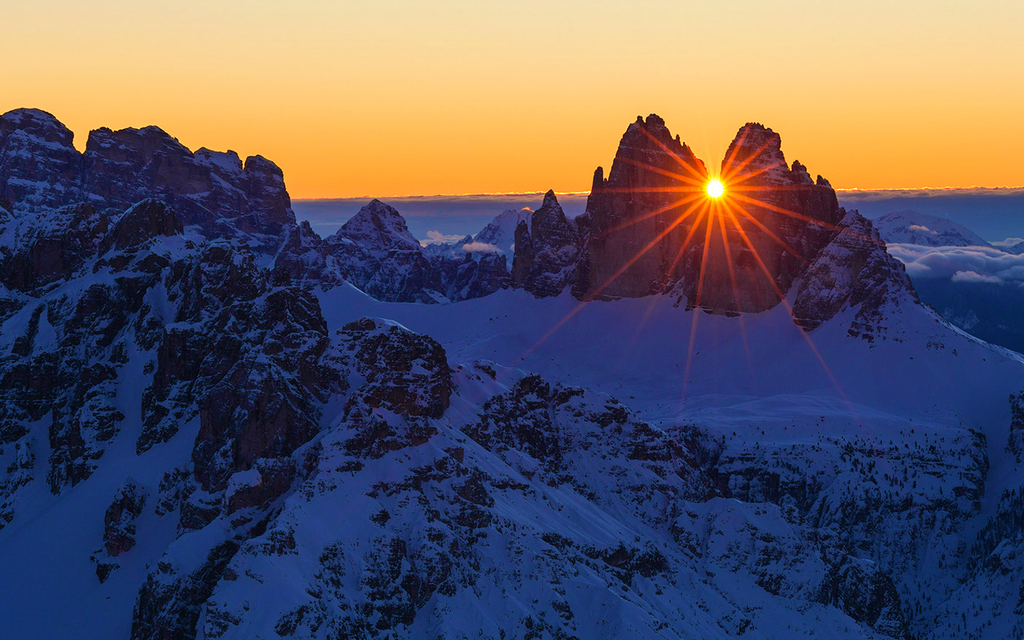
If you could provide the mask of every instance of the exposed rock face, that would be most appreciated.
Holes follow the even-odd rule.
[[[132,549],[136,543],[136,532],[135,521],[141,514],[146,502],[145,490],[133,479],[129,477],[116,492],[113,500],[106,510],[104,517],[104,530],[103,543],[107,552],[112,558]]]
[[[82,266],[87,259],[96,252],[100,242],[106,234],[111,223],[111,215],[106,212],[101,212],[88,203],[65,207],[44,213],[30,221],[14,216],[3,227],[12,231],[17,240],[10,245],[0,244],[0,278],[6,286],[19,291],[29,291],[67,277]]]
[[[448,406],[452,388],[451,372],[442,347],[429,337],[416,334],[393,322],[377,319],[365,318],[344,326],[342,337],[355,360],[355,369],[365,380],[361,399],[373,408],[382,407],[406,416],[440,417]]]
[[[184,225],[195,225],[209,235],[223,235],[235,232],[275,236],[295,222],[280,168],[260,156],[249,157],[243,166],[235,152],[220,153],[202,149],[194,153],[158,127],[131,128],[115,131],[103,127],[90,133],[85,152],[80,155],[72,145],[72,133],[49,114],[38,110],[19,109],[3,115],[0,126],[0,195],[11,202],[16,213],[36,213],[61,206],[88,202],[100,208],[126,209],[144,199],[155,198],[173,207]]]
[[[522,222],[517,225],[515,234],[516,260],[513,264],[513,286],[526,289],[538,297],[556,296],[574,283],[579,249],[578,244],[579,240],[575,223],[566,217],[552,190],[545,194],[542,206],[532,214],[529,226]]]
[[[378,259],[392,251],[417,251],[422,247],[409,231],[404,218],[392,207],[375,199],[366,205],[334,235],[328,238],[328,242],[351,249],[363,249]]]
[[[45,208],[55,208],[73,201],[77,194],[77,180],[80,164],[80,155],[73,145],[73,133],[48,113],[34,109],[19,109],[0,116],[0,196],[14,207],[36,211]]]
[[[222,490],[231,474],[251,468],[258,459],[285,457],[316,434],[318,423],[317,403],[338,387],[338,377],[322,360],[329,346],[326,326],[314,296],[294,286],[275,287],[268,272],[257,268],[248,254],[214,246],[201,256],[174,264],[167,278],[168,299],[177,305],[174,330],[155,330],[156,362],[153,383],[143,397],[144,429],[137,446],[141,452],[173,436],[181,422],[197,415],[201,424],[192,454],[198,481],[207,490]]]
[[[274,260],[274,269],[277,277],[291,282],[299,286],[307,287],[317,284],[328,286],[336,286],[344,283],[344,278],[336,266],[324,240],[313,231],[308,221],[302,221],[298,225],[286,228],[286,235]]]
[[[1014,395],[1011,395],[1009,399],[1010,407],[1010,415],[1009,438],[1007,445],[1007,450],[1013,453],[1019,462],[1024,454],[1024,390]]]
[[[817,254],[840,232],[836,227],[843,215],[833,189],[822,177],[813,183],[806,169],[797,161],[789,168],[781,149],[781,139],[778,134],[758,124],[748,124],[741,128],[726,154],[721,171],[729,192],[724,222],[729,243],[728,252],[720,249],[721,229],[713,229],[706,264],[701,306],[711,310],[759,311],[773,307],[780,302],[779,292],[787,294],[796,279],[805,273]],[[692,300],[696,300],[696,285],[690,285],[686,295]],[[692,273],[700,273],[699,263],[694,261]]]
[[[529,278],[533,265],[534,255],[528,222],[520,221],[517,225],[515,231],[515,253],[513,261],[511,276],[512,286],[516,288],[524,288]]]
[[[405,221],[395,209],[376,199],[365,206],[335,234],[326,239],[328,248],[341,264],[343,274],[347,280],[375,298],[400,302],[439,302],[443,297],[443,288],[439,273],[432,268],[419,243],[408,230]]]
[[[581,299],[593,297],[605,299],[643,296],[662,291],[667,285],[666,280],[678,280],[685,271],[682,264],[675,259],[692,224],[681,224],[669,229],[672,224],[686,210],[687,205],[673,206],[691,194],[686,189],[702,188],[707,169],[677,137],[673,138],[660,116],[652,115],[645,120],[638,118],[624,133],[607,179],[600,168],[595,172],[592,189],[583,218],[587,222],[588,232],[574,295]]]
[[[175,581],[161,582],[160,577],[175,570],[170,564],[162,565],[155,573],[150,575],[140,590],[132,619],[131,640],[166,640],[170,638],[196,638],[196,627],[206,602],[224,573],[229,563],[238,550],[238,542],[226,541],[210,550],[203,562],[186,575]]]
[[[126,211],[117,221],[109,233],[99,245],[99,252],[104,253],[112,248],[122,251],[134,249],[154,238],[161,236],[166,237],[184,234],[183,224],[168,206],[157,200],[147,199],[137,204]]]
[[[821,588],[820,601],[840,608],[855,620],[865,623],[884,635],[901,640],[913,640],[901,606],[900,598],[892,581],[887,575],[878,572],[866,562],[856,563],[847,562],[833,570]]]
[[[917,297],[903,264],[886,252],[884,244],[870,222],[855,211],[846,212],[830,242],[818,252],[816,257],[797,283],[793,309],[794,318],[807,329],[813,329],[834,316],[844,308],[857,308],[857,313],[849,334],[871,340],[885,336],[887,329],[883,311],[886,305],[894,307],[904,298],[916,301]]]
[[[446,297],[451,301],[456,301],[484,297],[502,289],[508,288],[511,284],[506,256],[500,253],[484,252],[477,257],[470,253],[466,254],[461,262],[439,258],[432,259],[436,267],[442,270],[446,283]]]

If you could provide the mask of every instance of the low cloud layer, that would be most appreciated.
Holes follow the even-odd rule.
[[[501,253],[501,250],[493,244],[475,241],[463,245],[463,250],[472,253],[476,252],[481,253]]]
[[[446,235],[437,230],[431,230],[426,233],[426,239],[421,241],[421,244],[425,245],[438,244],[448,244],[456,242],[463,239],[466,236],[454,235]]]
[[[978,273],[973,271],[958,271],[953,275],[951,279],[954,282],[969,283],[989,283],[1000,284],[1004,282],[1002,279],[996,276],[992,276]]]
[[[998,248],[1008,249],[1024,243],[1024,238],[1015,237],[1011,237],[1004,240],[991,242],[992,245]]]
[[[931,247],[908,244],[890,244],[888,247],[891,254],[905,264],[909,275],[914,278],[947,278],[956,282],[997,283],[1011,282],[1024,284],[1024,255],[1017,255],[986,247]]]

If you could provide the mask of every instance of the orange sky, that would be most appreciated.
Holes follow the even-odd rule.
[[[74,131],[80,148],[90,128],[159,125],[193,149],[202,146],[267,156],[283,167],[292,197],[310,197],[588,190],[595,166],[609,164],[622,131],[638,115],[656,112],[709,163],[717,164],[738,127],[752,119],[779,131],[788,160],[798,159],[842,188],[1024,185],[1024,3],[1017,1],[950,2],[946,1],[772,2],[652,0],[644,4],[584,2],[339,1],[159,2],[35,0],[5,6],[0,44],[0,111],[27,105],[51,111]]]

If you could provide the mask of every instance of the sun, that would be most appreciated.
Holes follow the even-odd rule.
[[[724,184],[718,179],[711,179],[706,186],[706,192],[709,197],[715,199],[720,198],[724,193]]]

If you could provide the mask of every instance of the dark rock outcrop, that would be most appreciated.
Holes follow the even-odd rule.
[[[1015,455],[1016,458],[1019,462],[1024,454],[1024,391],[1022,391],[1010,396],[1009,400],[1010,408],[1010,415],[1009,436],[1007,446],[1007,450]]]
[[[121,251],[135,249],[152,239],[158,237],[167,237],[183,234],[183,224],[168,206],[158,200],[148,199],[140,202],[126,211],[114,224],[108,235],[98,244],[101,253],[114,249]]]
[[[78,204],[65,207],[41,214],[32,224],[19,228],[19,241],[11,246],[0,246],[0,281],[13,290],[30,291],[69,277],[95,254],[100,242],[107,232],[111,223],[110,212],[98,210],[90,204]],[[17,227],[17,220],[10,220],[10,227]]]
[[[557,295],[575,282],[576,268],[579,251],[579,239],[574,222],[567,218],[552,190],[545,194],[542,206],[532,214],[529,228],[523,221],[516,226],[516,256],[513,263],[513,287],[523,288],[539,297],[547,297]]]
[[[191,638],[196,637],[196,626],[206,602],[240,546],[236,541],[225,541],[209,551],[204,561],[190,572],[179,577],[174,575],[175,567],[163,562],[154,573],[148,576],[139,593],[132,619],[131,640],[165,640]],[[169,574],[172,580],[165,582],[158,579]]]
[[[104,527],[103,544],[109,556],[115,557],[133,548],[136,543],[136,532],[135,521],[141,514],[146,502],[146,496],[143,488],[132,478],[128,478],[118,489],[111,504],[107,507],[104,517]]]
[[[446,279],[449,283],[446,289],[446,295],[449,300],[457,301],[483,297],[509,287],[511,283],[505,255],[496,253],[484,253],[477,259],[467,253],[462,262],[455,265]]]
[[[600,168],[596,171],[586,211],[580,219],[586,222],[588,232],[574,293],[579,299],[602,298],[639,297],[662,291],[672,282],[681,278],[686,269],[676,258],[692,225],[692,217],[686,224],[672,225],[688,208],[683,202],[690,195],[689,190],[701,188],[708,173],[704,165],[678,137],[673,137],[661,118],[653,114],[645,120],[639,117],[624,133],[607,179]]]
[[[525,288],[533,265],[534,254],[528,225],[526,221],[520,221],[517,225],[515,231],[515,250],[511,274],[511,280],[513,288]]]
[[[329,346],[326,325],[314,295],[295,286],[274,287],[269,271],[258,268],[249,254],[224,247],[212,247],[205,253],[172,265],[167,281],[170,299],[177,304],[176,328],[158,332],[156,371],[143,399],[144,427],[138,446],[140,453],[173,436],[182,421],[198,415],[201,424],[192,455],[199,481],[207,490],[222,489],[231,473],[251,468],[258,459],[287,456],[316,433],[318,426],[318,404],[339,387],[338,377],[322,360]]]
[[[452,376],[443,347],[431,338],[410,331],[394,322],[378,319],[364,318],[344,326],[342,331],[343,351],[351,354],[354,359],[355,368],[365,380],[359,394],[362,401],[374,408],[383,407],[405,416],[440,417],[448,407],[452,388]]]
[[[857,563],[847,561],[832,569],[820,589],[818,601],[837,607],[855,620],[869,625],[878,633],[901,640],[913,640],[908,624],[903,612],[899,595],[891,578],[866,563]]]

